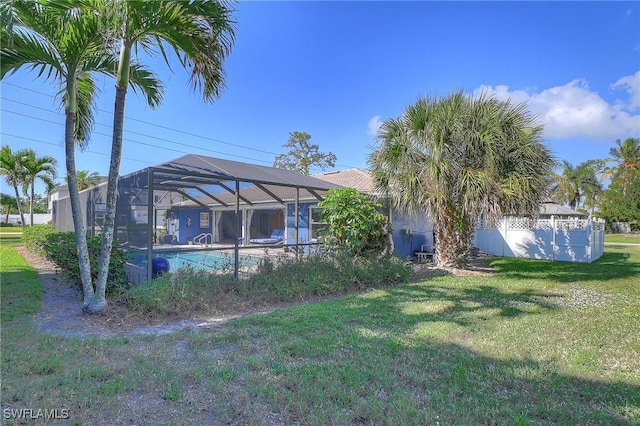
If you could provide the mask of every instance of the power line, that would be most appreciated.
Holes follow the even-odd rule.
[[[127,120],[133,121],[193,137],[215,142],[239,148],[276,156],[280,154],[274,152],[263,150],[248,146],[229,142],[180,130],[166,126],[131,117],[126,117]],[[248,157],[231,154],[219,151],[211,150],[204,148],[171,140],[133,131],[125,130],[128,133],[151,138],[187,147],[215,153],[269,164],[271,161],[260,160]],[[44,92],[41,92],[33,89],[7,82],[3,82],[3,84],[40,95],[49,98],[56,99],[56,97]],[[45,108],[39,107],[4,97],[0,97],[2,99],[30,107],[51,112],[53,112]],[[342,168],[355,168],[355,166],[337,164],[336,166]],[[97,111],[113,115],[113,112],[97,108]],[[111,128],[113,126],[100,123],[95,124]],[[62,114],[58,112],[56,114]]]
[[[143,134],[135,132],[130,132],[136,134],[155,139],[204,151],[248,160],[270,164],[269,161],[243,156],[232,154],[191,145],[169,140],[162,138]],[[186,154],[191,154],[191,152],[167,147],[139,141],[128,138],[123,139],[131,143],[179,153]],[[54,121],[10,110],[3,108],[2,111],[32,119],[61,126],[65,124]],[[111,135],[95,131],[91,134],[108,137],[111,137]],[[107,125],[101,124],[103,126]]]
[[[196,145],[189,144],[176,141],[156,136],[151,136],[147,134],[129,130],[124,131],[128,133],[151,138],[190,148],[198,149],[209,152],[226,155],[267,163],[270,161],[256,159],[223,152],[200,147]],[[4,111],[10,113],[34,119],[53,124],[62,125],[61,123],[48,120],[41,118],[10,110],[4,109]],[[4,97],[0,97],[1,99],[32,108],[49,112],[54,112],[49,109],[32,105]],[[144,145],[151,146],[158,148],[165,148],[160,146],[151,145],[147,143],[126,139],[127,141]],[[112,126],[102,123],[96,121],[95,125],[110,128],[112,128]],[[98,132],[92,132],[92,133],[104,136],[111,136]],[[189,154],[187,152],[174,150],[172,151]],[[255,151],[268,153],[270,152],[257,150]],[[162,126],[156,126],[163,128],[169,128]],[[56,113],[54,114],[63,115],[60,113]]]
[[[4,132],[0,132],[0,135],[12,137],[39,143],[61,147],[61,145],[54,143],[32,138],[16,135],[9,133]],[[125,157],[121,158],[125,160],[138,162],[153,165],[153,163],[143,160]],[[88,150],[84,150],[81,152],[86,152],[101,155],[108,156],[111,154],[96,151]]]

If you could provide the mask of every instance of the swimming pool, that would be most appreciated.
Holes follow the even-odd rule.
[[[170,267],[170,271],[174,271],[182,267],[189,266],[195,269],[202,269],[210,271],[229,270],[234,268],[234,257],[233,253],[223,253],[219,251],[163,251],[154,253],[154,257],[164,257],[169,263]],[[257,266],[259,259],[254,256],[241,255],[239,258],[239,268],[253,267]],[[138,266],[146,267],[147,261],[145,253],[136,253],[132,259],[132,263]]]

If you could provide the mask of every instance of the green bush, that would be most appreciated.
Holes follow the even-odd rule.
[[[74,232],[55,232],[46,235],[46,240],[42,246],[46,254],[46,257],[54,263],[62,270],[66,277],[76,284],[81,286],[81,281],[75,234]],[[106,293],[111,296],[122,293],[128,286],[128,278],[125,271],[124,266],[128,259],[128,255],[117,247],[117,241],[115,241],[112,248],[109,272],[107,279]],[[101,237],[96,236],[94,237],[87,237],[87,241],[91,265],[91,273],[93,282],[97,281],[98,271],[98,263],[101,247]]]
[[[325,231],[325,245],[340,249],[345,249],[355,254],[360,255],[369,253],[376,254],[382,253],[388,245],[388,236],[387,231],[388,225],[386,217],[376,209],[383,207],[373,202],[369,196],[360,193],[352,188],[340,188],[338,189],[330,189],[323,200],[318,204],[323,207],[322,216],[327,224]]]
[[[396,257],[356,256],[343,251],[314,255],[298,260],[289,257],[265,258],[258,267],[258,272],[246,279],[234,280],[231,274],[215,274],[189,267],[181,268],[174,272],[163,275],[147,283],[129,289],[123,297],[131,309],[142,313],[175,314],[218,311],[225,312],[232,312],[243,306],[304,299],[310,297],[345,293],[351,291],[407,282],[411,275],[411,269],[409,265]]]
[[[46,256],[45,244],[46,244],[48,236],[57,232],[52,225],[34,225],[23,229],[23,243],[27,249],[42,256]]]

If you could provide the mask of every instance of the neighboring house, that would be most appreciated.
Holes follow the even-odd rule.
[[[51,190],[48,194],[48,213],[51,214],[53,210],[54,203],[61,199],[69,196],[69,192],[68,185],[58,185]]]
[[[558,219],[564,219],[577,218],[584,219],[588,217],[588,214],[586,213],[576,211],[564,206],[559,205],[551,201],[545,201],[540,208],[540,219],[550,219],[552,216]]]

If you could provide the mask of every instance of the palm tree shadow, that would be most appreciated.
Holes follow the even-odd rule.
[[[506,422],[525,424],[550,423],[575,424],[579,423],[632,425],[631,417],[640,410],[640,386],[624,382],[590,380],[559,372],[553,361],[542,361],[526,357],[494,358],[460,345],[429,337],[414,337],[413,331],[438,323],[447,322],[472,330],[483,327],[490,318],[515,318],[527,315],[539,315],[558,308],[561,294],[533,289],[510,291],[487,285],[470,288],[434,284],[430,285],[413,284],[355,297],[358,303],[347,304],[344,318],[357,319],[348,325],[353,328],[353,334],[360,334],[364,345],[371,345],[371,351],[396,351],[403,367],[393,371],[401,377],[408,376],[415,380],[414,375],[407,371],[406,360],[421,359],[421,364],[430,369],[430,374],[439,379],[416,385],[428,387],[429,395],[446,395],[448,401],[437,401],[432,410],[446,420],[451,413],[439,412],[443,407],[458,409],[473,416],[469,421],[485,424],[502,424]],[[463,418],[454,416],[449,419],[455,422]],[[473,406],[476,400],[487,406]],[[567,411],[566,407],[570,407],[578,412]],[[628,407],[617,411],[611,408]],[[370,329],[373,322],[375,330]]]
[[[486,285],[470,288],[465,288],[433,284],[428,286],[417,284],[388,289],[383,298],[376,299],[374,303],[385,304],[379,307],[391,315],[402,315],[407,326],[428,322],[450,322],[465,326],[484,321],[494,316],[512,318],[524,315],[535,315],[557,308],[559,299],[564,296],[560,293],[527,289],[523,291],[508,292],[492,286]]]
[[[640,276],[640,263],[630,261],[630,252],[605,252],[601,258],[591,263],[581,263],[510,258],[498,258],[490,260],[489,263],[498,270],[498,274],[503,277],[524,280],[536,280],[541,279],[563,283],[579,281],[603,281],[615,279],[621,279]]]

